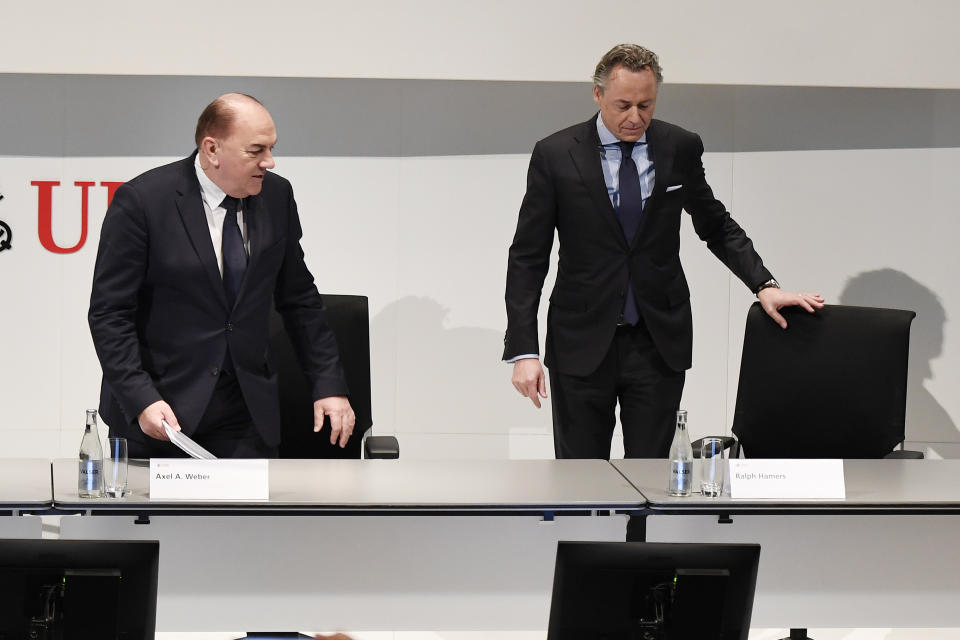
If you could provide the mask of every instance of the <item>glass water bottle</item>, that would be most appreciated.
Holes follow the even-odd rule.
[[[79,454],[78,495],[82,498],[98,498],[103,496],[103,477],[102,473],[103,455],[97,424],[97,410],[87,410],[85,431],[81,443]]]
[[[692,449],[687,428],[687,412],[680,409],[677,413],[675,435],[669,453],[669,470],[668,493],[673,496],[690,496],[693,478],[693,460]]]

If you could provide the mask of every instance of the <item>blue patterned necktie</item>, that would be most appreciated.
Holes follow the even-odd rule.
[[[621,157],[619,172],[619,203],[616,211],[618,220],[628,245],[632,243],[639,227],[643,211],[643,201],[638,169],[631,155],[635,142],[620,141]],[[634,295],[632,279],[629,279],[623,309],[623,320],[626,324],[635,325],[639,320],[639,313]]]
[[[224,287],[230,309],[234,307],[247,264],[247,256],[244,246],[242,233],[237,220],[238,199],[227,195],[221,204],[226,210],[226,215],[224,221],[222,239],[223,277]]]

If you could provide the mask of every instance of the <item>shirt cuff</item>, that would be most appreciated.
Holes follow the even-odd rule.
[[[539,354],[522,354],[509,359],[505,359],[504,362],[509,363],[514,363],[519,360],[524,359],[539,359]]]

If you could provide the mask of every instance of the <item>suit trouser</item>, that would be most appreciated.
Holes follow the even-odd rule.
[[[557,458],[592,458],[609,460],[611,443],[616,421],[616,407],[618,403],[626,458],[666,458],[674,435],[676,412],[679,408],[685,377],[685,371],[676,372],[665,364],[642,321],[639,325],[618,327],[608,352],[596,370],[587,376],[574,376],[550,370],[555,452]],[[642,518],[631,517],[627,529],[627,540],[641,540],[646,537]]]
[[[685,372],[671,370],[662,359],[644,325],[618,327],[613,341],[606,355],[596,370],[587,376],[575,376],[550,370],[555,450],[556,458],[588,458],[609,459],[611,442],[616,420],[615,410],[619,402],[625,458],[667,458],[674,433],[676,414],[682,394]]]
[[[196,442],[218,458],[277,458],[279,448],[268,446],[262,439],[251,418],[238,382],[233,374],[222,371],[204,414],[191,436]],[[128,453],[131,458],[182,457],[187,455],[172,443],[153,439],[144,435],[142,440],[129,440]]]

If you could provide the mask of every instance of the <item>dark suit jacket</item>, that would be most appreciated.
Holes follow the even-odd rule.
[[[691,214],[695,231],[717,257],[752,290],[771,277],[746,234],[714,196],[705,178],[702,162],[703,145],[698,135],[668,123],[653,119],[646,134],[655,169],[655,188],[645,207],[638,233],[629,245],[619,225],[604,182],[596,117],[538,141],[533,151],[515,237],[510,249],[505,296],[508,320],[503,359],[538,352],[537,313],[555,230],[560,244],[556,282],[550,298],[545,363],[563,373],[583,376],[595,371],[612,342],[628,282],[631,277],[639,310],[660,354],[671,368],[680,372],[692,366],[692,321],[688,287],[679,257],[679,234],[681,208]]]
[[[228,346],[243,395],[256,427],[268,445],[275,446],[281,437],[277,383],[268,351],[268,322],[273,304],[281,312],[316,398],[347,394],[334,337],[326,324],[322,302],[305,263],[299,242],[302,232],[290,182],[268,171],[260,194],[247,199],[244,214],[248,232],[250,258],[234,309],[229,309],[211,240],[194,165],[194,156],[147,172],[122,185],[116,192],[102,226],[88,318],[93,340],[103,371],[100,411],[113,433],[139,440],[145,439],[136,422],[139,412],[158,399],[169,403],[188,436],[197,427],[214,389]]]

